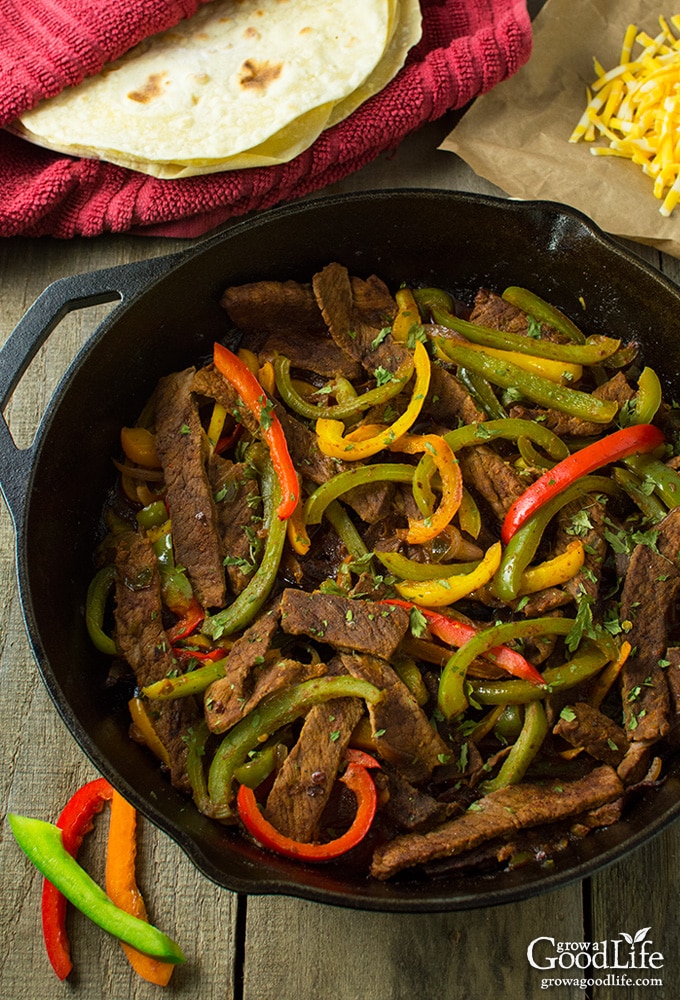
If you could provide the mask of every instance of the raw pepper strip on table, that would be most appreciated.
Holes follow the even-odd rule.
[[[634,424],[620,429],[596,441],[571,455],[540,476],[524,493],[513,502],[504,519],[501,531],[502,542],[507,545],[514,534],[534,512],[580,478],[610,463],[632,455],[653,451],[666,441],[660,429],[651,424]]]
[[[265,818],[258,805],[254,791],[243,783],[239,788],[236,801],[239,817],[250,834],[264,847],[286,857],[309,862],[323,862],[335,859],[346,853],[362,841],[370,828],[375,815],[377,804],[376,788],[367,768],[380,766],[376,760],[364,752],[349,750],[345,753],[349,760],[346,770],[338,779],[355,794],[357,801],[356,813],[350,827],[340,836],[326,843],[306,843],[295,840],[281,833]]]
[[[135,872],[137,815],[135,808],[115,790],[111,800],[105,877],[106,891],[111,900],[124,911],[148,922],[148,916],[144,900],[137,885]],[[152,957],[121,941],[122,948],[132,967],[143,979],[160,986],[168,985],[175,965]]]
[[[297,474],[291,458],[283,429],[276,413],[272,411],[264,389],[244,362],[235,354],[219,343],[215,343],[213,355],[216,368],[236,391],[257,421],[265,441],[270,451],[272,463],[279,481],[281,497],[277,512],[279,519],[284,520],[289,517],[297,505],[299,498],[299,483]]]
[[[75,859],[85,836],[92,829],[94,818],[112,797],[114,789],[106,779],[98,778],[79,788],[61,812],[56,825],[62,832],[63,848]],[[57,976],[62,980],[66,978],[72,969],[69,940],[66,928],[67,898],[46,878],[43,883],[41,914],[44,940],[49,960]]]

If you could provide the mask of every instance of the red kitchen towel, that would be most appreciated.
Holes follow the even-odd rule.
[[[196,237],[232,218],[302,196],[337,181],[399,144],[413,130],[468,102],[518,70],[530,56],[532,36],[525,0],[422,0],[423,38],[410,52],[404,67],[386,88],[355,111],[349,118],[323,133],[310,148],[286,164],[164,181],[101,161],[77,158],[41,149],[1,129],[24,110],[91,75],[149,35],[162,31],[198,10],[206,0],[18,0],[4,0],[0,6],[0,236],[90,236],[122,231],[178,237]]]

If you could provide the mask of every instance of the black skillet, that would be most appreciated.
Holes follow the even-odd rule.
[[[605,236],[578,212],[550,203],[513,201],[431,190],[399,190],[355,194],[294,204],[256,216],[186,252],[61,280],[49,286],[24,316],[0,353],[0,405],[3,410],[32,358],[65,314],[98,302],[121,300],[92,335],[57,387],[31,448],[18,450],[4,420],[0,420],[0,484],[16,527],[18,575],[26,627],[46,686],[67,726],[90,759],[144,814],[177,841],[207,878],[237,892],[287,894],[343,906],[388,911],[441,911],[493,905],[518,899],[577,880],[616,860],[660,831],[680,813],[680,762],[672,765],[664,786],[639,798],[622,823],[592,834],[546,867],[531,866],[505,873],[428,879],[412,874],[386,883],[371,881],[337,864],[316,867],[299,865],[263,852],[233,832],[201,816],[187,799],[172,788],[148,753],[128,739],[126,713],[112,704],[104,683],[108,665],[89,643],[83,622],[83,607],[102,504],[114,476],[110,457],[117,452],[120,427],[134,420],[159,377],[210,354],[213,340],[225,335],[229,326],[218,302],[224,286],[257,279],[308,279],[324,264],[337,260],[362,277],[376,272],[394,289],[403,281],[443,286],[465,300],[481,285],[499,291],[511,284],[527,286],[574,317],[589,332],[642,340],[647,361],[661,373],[667,390],[679,391],[680,347],[675,337],[680,295],[675,285]]]

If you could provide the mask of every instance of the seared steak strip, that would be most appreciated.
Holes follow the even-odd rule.
[[[486,445],[477,445],[460,450],[458,456],[465,481],[470,482],[490,506],[501,522],[514,501],[524,492],[526,485],[503,458],[491,448]]]
[[[291,281],[260,281],[227,288],[223,294],[221,304],[236,327],[244,333],[255,336],[274,331],[283,334],[303,333],[317,335],[323,334],[327,331],[310,285]]]
[[[400,836],[375,850],[371,870],[372,876],[385,880],[406,868],[430,862],[438,858],[454,856],[475,848],[486,841],[500,837],[507,838],[524,828],[560,822],[620,798],[624,787],[613,769],[607,765],[602,765],[583,778],[556,786],[532,784],[507,786],[480,799],[462,816],[453,819],[426,833],[411,833]]]
[[[156,422],[156,442],[163,469],[166,486],[166,499],[172,523],[173,541],[178,562],[186,569],[197,599],[205,608],[223,607],[227,598],[222,551],[213,496],[206,469],[208,454],[207,443],[191,388],[195,370],[190,368],[160,380],[157,397]]]
[[[555,734],[560,736],[574,747],[581,747],[594,758],[615,767],[620,764],[628,748],[628,743],[625,731],[611,719],[585,702],[577,702],[565,709],[553,730]]]
[[[259,513],[262,504],[258,502],[259,486],[246,463],[237,463],[212,455],[209,465],[210,483],[216,507],[219,530],[222,543],[223,560],[231,589],[236,596],[245,588],[255,567],[251,552],[251,538],[255,528],[253,517]]]

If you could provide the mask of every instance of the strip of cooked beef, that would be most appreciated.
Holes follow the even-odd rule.
[[[116,550],[115,603],[114,612],[116,645],[133,670],[137,683],[141,687],[163,679],[178,667],[163,626],[160,576],[157,560],[150,543],[146,537],[133,532],[126,532],[121,537]],[[152,725],[168,754],[171,781],[176,787],[188,789],[186,770],[187,745],[184,736],[189,726],[198,718],[199,709],[195,699],[188,698],[149,705],[148,715]]]
[[[377,605],[372,601],[346,598],[340,595],[303,591],[287,587],[283,592],[280,605],[282,630],[288,634],[309,636],[335,647],[369,653],[388,659],[394,653],[409,627],[409,612],[403,608],[391,605]]]
[[[648,744],[631,742],[627,751],[617,768],[617,773],[622,782],[627,786],[634,785],[642,781],[649,768],[652,752]]]
[[[207,472],[208,446],[191,388],[195,370],[191,368],[162,379],[158,386],[156,406],[156,443],[163,470],[166,487],[166,500],[172,523],[173,542],[178,562],[186,569],[198,601],[205,607],[223,607],[227,595],[221,543],[214,500]]]
[[[194,394],[213,400],[221,405],[240,423],[254,435],[258,432],[258,422],[247,407],[243,405],[236,391],[215,367],[213,363],[209,363],[196,371],[191,384],[191,389]]]
[[[386,784],[387,800],[381,807],[381,813],[399,830],[421,830],[442,822],[456,812],[460,812],[461,808],[456,802],[441,802],[405,779],[399,772],[388,766],[383,766]]]
[[[508,302],[497,294],[487,289],[480,289],[476,294],[472,310],[469,317],[469,321],[479,326],[483,326],[493,329],[525,335],[527,333],[529,322],[527,315],[516,306]]]
[[[652,743],[669,733],[672,712],[669,689],[664,668],[660,664],[664,659],[669,643],[668,636],[680,588],[680,567],[677,560],[680,547],[680,508],[674,508],[657,526],[656,547],[640,542],[633,551],[623,587],[620,618],[633,624],[626,637],[634,649],[622,668],[622,696],[626,730],[631,741]]]
[[[480,423],[487,419],[485,412],[479,408],[470,394],[454,374],[441,365],[433,364],[431,368],[430,385],[427,398],[424,405],[424,412],[430,415],[434,420],[445,425],[450,424],[455,427],[461,421],[465,424]]]
[[[364,369],[358,362],[351,358],[328,336],[317,336],[312,340],[307,329],[301,328],[296,331],[276,332],[269,336],[257,352],[260,358],[273,362],[278,354],[290,360],[292,368],[314,372],[327,378],[344,377],[352,381],[358,380],[364,376]]]
[[[515,405],[508,411],[511,417],[542,421],[548,428],[560,437],[572,436],[583,437],[593,437],[601,435],[609,426],[575,417],[551,408],[546,409],[527,407],[523,405]],[[617,400],[619,409],[633,397],[634,393],[623,374],[619,371],[614,377],[593,389],[592,396],[604,400]]]
[[[425,833],[408,833],[376,848],[371,867],[371,875],[384,881],[405,869],[469,851],[492,839],[512,837],[521,829],[560,822],[621,798],[623,786],[614,769],[607,765],[601,765],[583,778],[554,785],[529,783],[508,786],[491,793],[479,800],[462,816],[452,819]]]
[[[383,691],[383,697],[374,705],[368,705],[373,735],[382,757],[386,760],[408,781],[418,783],[428,779],[437,765],[450,758],[450,749],[436,731],[408,688],[385,659],[370,655],[354,655],[344,654],[340,657],[345,668],[353,676],[366,680]]]
[[[224,732],[241,717],[245,703],[250,696],[254,686],[252,675],[257,665],[264,662],[265,657],[271,647],[274,636],[278,627],[278,606],[274,606],[261,613],[252,624],[234,643],[229,652],[225,676],[213,682],[206,690],[204,697],[205,715],[208,726],[214,733]]]
[[[225,566],[230,586],[234,594],[238,595],[247,585],[255,568],[251,552],[253,533],[257,528],[253,518],[260,515],[259,486],[247,464],[224,459],[217,455],[212,455],[209,464],[210,481],[216,508]]]
[[[355,698],[337,698],[313,707],[307,714],[298,739],[276,777],[266,802],[265,815],[278,831],[295,840],[308,843],[318,840],[320,836],[320,821],[329,798],[352,733],[364,711],[363,700]]]
[[[629,746],[625,730],[606,715],[585,702],[576,702],[564,710],[553,730],[556,735],[560,736],[574,747],[583,747],[586,752],[596,759],[615,767],[621,763]]]
[[[591,495],[586,498],[580,498],[566,505],[557,515],[557,529],[555,542],[556,552],[563,552],[576,537],[582,541],[585,553],[584,564],[577,574],[563,585],[563,589],[575,599],[584,593],[594,602],[598,597],[602,575],[602,568],[607,552],[607,543],[605,539],[605,519],[608,513],[604,502]]]
[[[518,475],[502,457],[490,447],[482,444],[463,449],[458,454],[464,480],[472,484],[489,505],[501,522],[511,505],[526,489],[526,485]]]
[[[272,332],[283,334],[295,334],[322,335],[327,331],[310,285],[291,281],[260,281],[227,288],[222,295],[221,304],[234,324],[241,332],[254,336]]]

